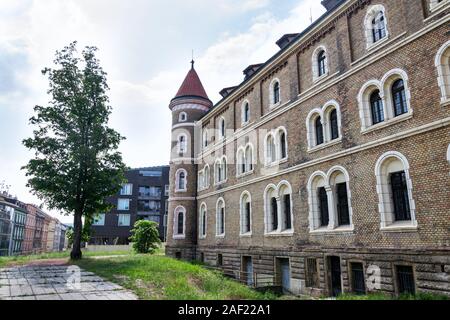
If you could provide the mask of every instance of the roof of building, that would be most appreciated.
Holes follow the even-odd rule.
[[[208,96],[198,75],[194,67],[194,63],[192,60],[192,66],[184,80],[174,99],[185,97],[199,97],[204,99],[209,100]]]

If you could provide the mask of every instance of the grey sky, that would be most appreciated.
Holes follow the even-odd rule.
[[[240,83],[243,79],[242,70],[250,64],[264,62],[278,50],[275,41],[285,33],[299,32],[309,25],[310,7],[316,20],[324,11],[319,0],[188,0],[132,0],[0,0],[0,183],[3,179],[12,186],[11,192],[26,202],[40,203],[25,186],[26,178],[20,169],[31,156],[21,144],[22,139],[32,134],[28,122],[34,105],[47,103],[47,80],[41,75],[40,70],[51,65],[55,51],[75,40],[81,45],[94,45],[100,49],[99,56],[103,67],[108,73],[111,102],[114,109],[111,119],[111,125],[128,139],[120,145],[126,164],[132,167],[167,164],[169,160],[170,142],[170,113],[167,104],[175,94],[189,68],[191,49],[195,50],[196,68],[211,99],[218,102],[220,89]],[[70,222],[72,218],[62,217],[63,221]]]

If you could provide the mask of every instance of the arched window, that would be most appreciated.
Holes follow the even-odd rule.
[[[318,76],[320,77],[326,74],[327,70],[326,67],[326,54],[324,50],[322,50],[318,55],[317,59],[318,67]]]
[[[202,239],[206,238],[207,232],[207,209],[206,204],[203,203],[200,208],[199,223],[199,235],[201,239]]]
[[[219,138],[221,139],[225,138],[226,132],[226,123],[224,118],[222,117],[219,121]]]
[[[265,207],[264,205],[265,219],[265,234],[285,234],[292,235],[294,231],[293,224],[292,190],[290,184],[286,181],[282,181],[278,186],[272,185],[267,186],[264,195]]]
[[[339,165],[330,169],[328,174],[319,171],[313,174],[309,180],[308,187],[310,213],[309,217],[310,223],[310,232],[344,231],[353,230],[352,216],[351,199],[349,184],[349,176],[346,170]]]
[[[415,204],[412,195],[412,182],[409,173],[409,164],[406,158],[398,152],[388,152],[381,157],[376,164],[377,190],[379,197],[379,206],[381,217],[381,228],[397,227],[396,225],[403,227],[407,226],[415,228],[417,224],[415,217]]]
[[[270,104],[273,106],[279,104],[281,100],[280,89],[280,83],[278,79],[274,79],[271,84],[270,89]]]
[[[243,125],[247,124],[250,120],[250,106],[248,102],[246,101],[245,101],[242,106],[242,125]]]
[[[447,41],[439,50],[436,56],[435,65],[438,71],[438,84],[441,90],[441,103],[448,103],[450,100],[450,41]]]
[[[185,214],[186,216],[186,210],[184,207],[180,206],[175,209],[174,213],[173,234],[173,238],[176,239],[183,239],[185,236],[185,229],[186,219]]]
[[[286,159],[287,157],[287,148],[286,133],[282,130],[279,131],[279,136],[280,154],[280,158],[282,159]]]
[[[204,188],[209,188],[210,182],[210,169],[209,165],[206,165],[204,169]]]
[[[252,222],[251,213],[251,199],[250,194],[246,191],[241,195],[240,208],[240,213],[241,229],[240,227],[241,232],[241,236],[248,235],[250,235],[252,231],[252,225],[251,227]]]
[[[281,231],[291,230],[292,228],[292,203],[291,192],[290,187],[286,185],[282,185],[279,189],[280,198],[281,204]]]
[[[220,181],[226,181],[227,179],[227,162],[226,157],[223,157],[222,162],[222,180]]]
[[[403,114],[408,113],[408,108],[407,104],[406,97],[404,82],[402,79],[397,79],[392,86],[392,93],[394,112],[395,117],[399,116]]]
[[[179,169],[176,174],[176,192],[185,192],[187,189],[187,174],[186,170],[182,169]]]
[[[330,114],[330,124],[331,140],[335,140],[335,139],[339,138],[339,126],[338,121],[337,110],[335,109],[333,109]]]
[[[203,144],[203,148],[207,148],[208,144],[208,133],[206,128],[204,128],[203,131],[203,139],[202,137]]]
[[[178,145],[179,153],[181,154],[185,154],[187,151],[187,139],[185,134],[179,136]]]
[[[388,38],[388,27],[386,13],[384,6],[380,4],[370,6],[367,12],[364,22],[365,31],[367,40],[367,50],[374,45],[379,43],[383,40]]]
[[[245,173],[246,171],[246,167],[245,150],[242,148],[240,148],[237,153],[237,169],[238,175],[241,175]]]
[[[181,112],[179,115],[179,122],[186,122],[187,120],[187,113],[185,112]]]
[[[372,124],[374,125],[380,123],[384,121],[384,115],[383,104],[382,100],[380,96],[380,92],[381,91],[377,90],[371,94],[370,98],[370,102],[372,119]]]
[[[216,208],[216,235],[217,237],[221,237],[225,236],[225,203],[223,199],[222,198],[218,200]]]
[[[266,159],[267,164],[270,164],[276,161],[276,151],[275,140],[272,134],[270,134],[269,136],[268,134],[266,145],[267,145],[266,150]]]
[[[320,145],[324,143],[323,127],[322,122],[320,117],[317,117],[316,121],[315,119],[315,127],[316,141],[316,145]]]
[[[274,197],[272,197],[270,201],[270,222],[269,231],[276,231],[278,228],[278,208],[277,199]]]
[[[379,12],[376,17],[372,20],[372,29],[373,43],[375,43],[380,40],[386,37],[386,27],[384,14],[383,12]]]
[[[251,145],[249,145],[251,144],[247,145],[245,153],[245,162],[246,172],[250,172],[253,171],[253,149]]]

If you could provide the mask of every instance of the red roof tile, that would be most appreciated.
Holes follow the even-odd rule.
[[[176,98],[188,96],[195,96],[204,98],[209,100],[209,99],[205,90],[197,73],[193,67],[192,67],[190,71],[188,73],[184,81],[175,97]]]

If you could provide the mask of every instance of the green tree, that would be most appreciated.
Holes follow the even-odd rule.
[[[148,221],[144,220],[140,220],[135,223],[134,227],[131,231],[132,235],[130,239],[133,243],[133,247],[136,252],[145,254],[149,253],[153,253],[158,248],[161,243],[159,236],[158,226],[156,222]]]
[[[76,49],[76,41],[56,53],[54,69],[47,68],[42,71],[43,75],[48,76],[50,101],[47,106],[38,106],[34,107],[35,115],[30,120],[30,124],[35,126],[34,137],[22,141],[27,148],[34,151],[34,158],[23,168],[29,178],[27,186],[31,188],[33,193],[45,202],[50,209],[57,209],[68,215],[74,214],[74,226],[73,245],[71,255],[71,259],[82,259],[81,246],[83,225],[82,218],[91,219],[97,214],[110,210],[110,205],[104,200],[117,192],[124,180],[125,166],[122,161],[122,155],[117,150],[123,137],[114,130],[108,127],[109,116],[112,109],[107,95],[108,87],[105,74],[95,56],[96,47],[85,47],[80,56]]]

